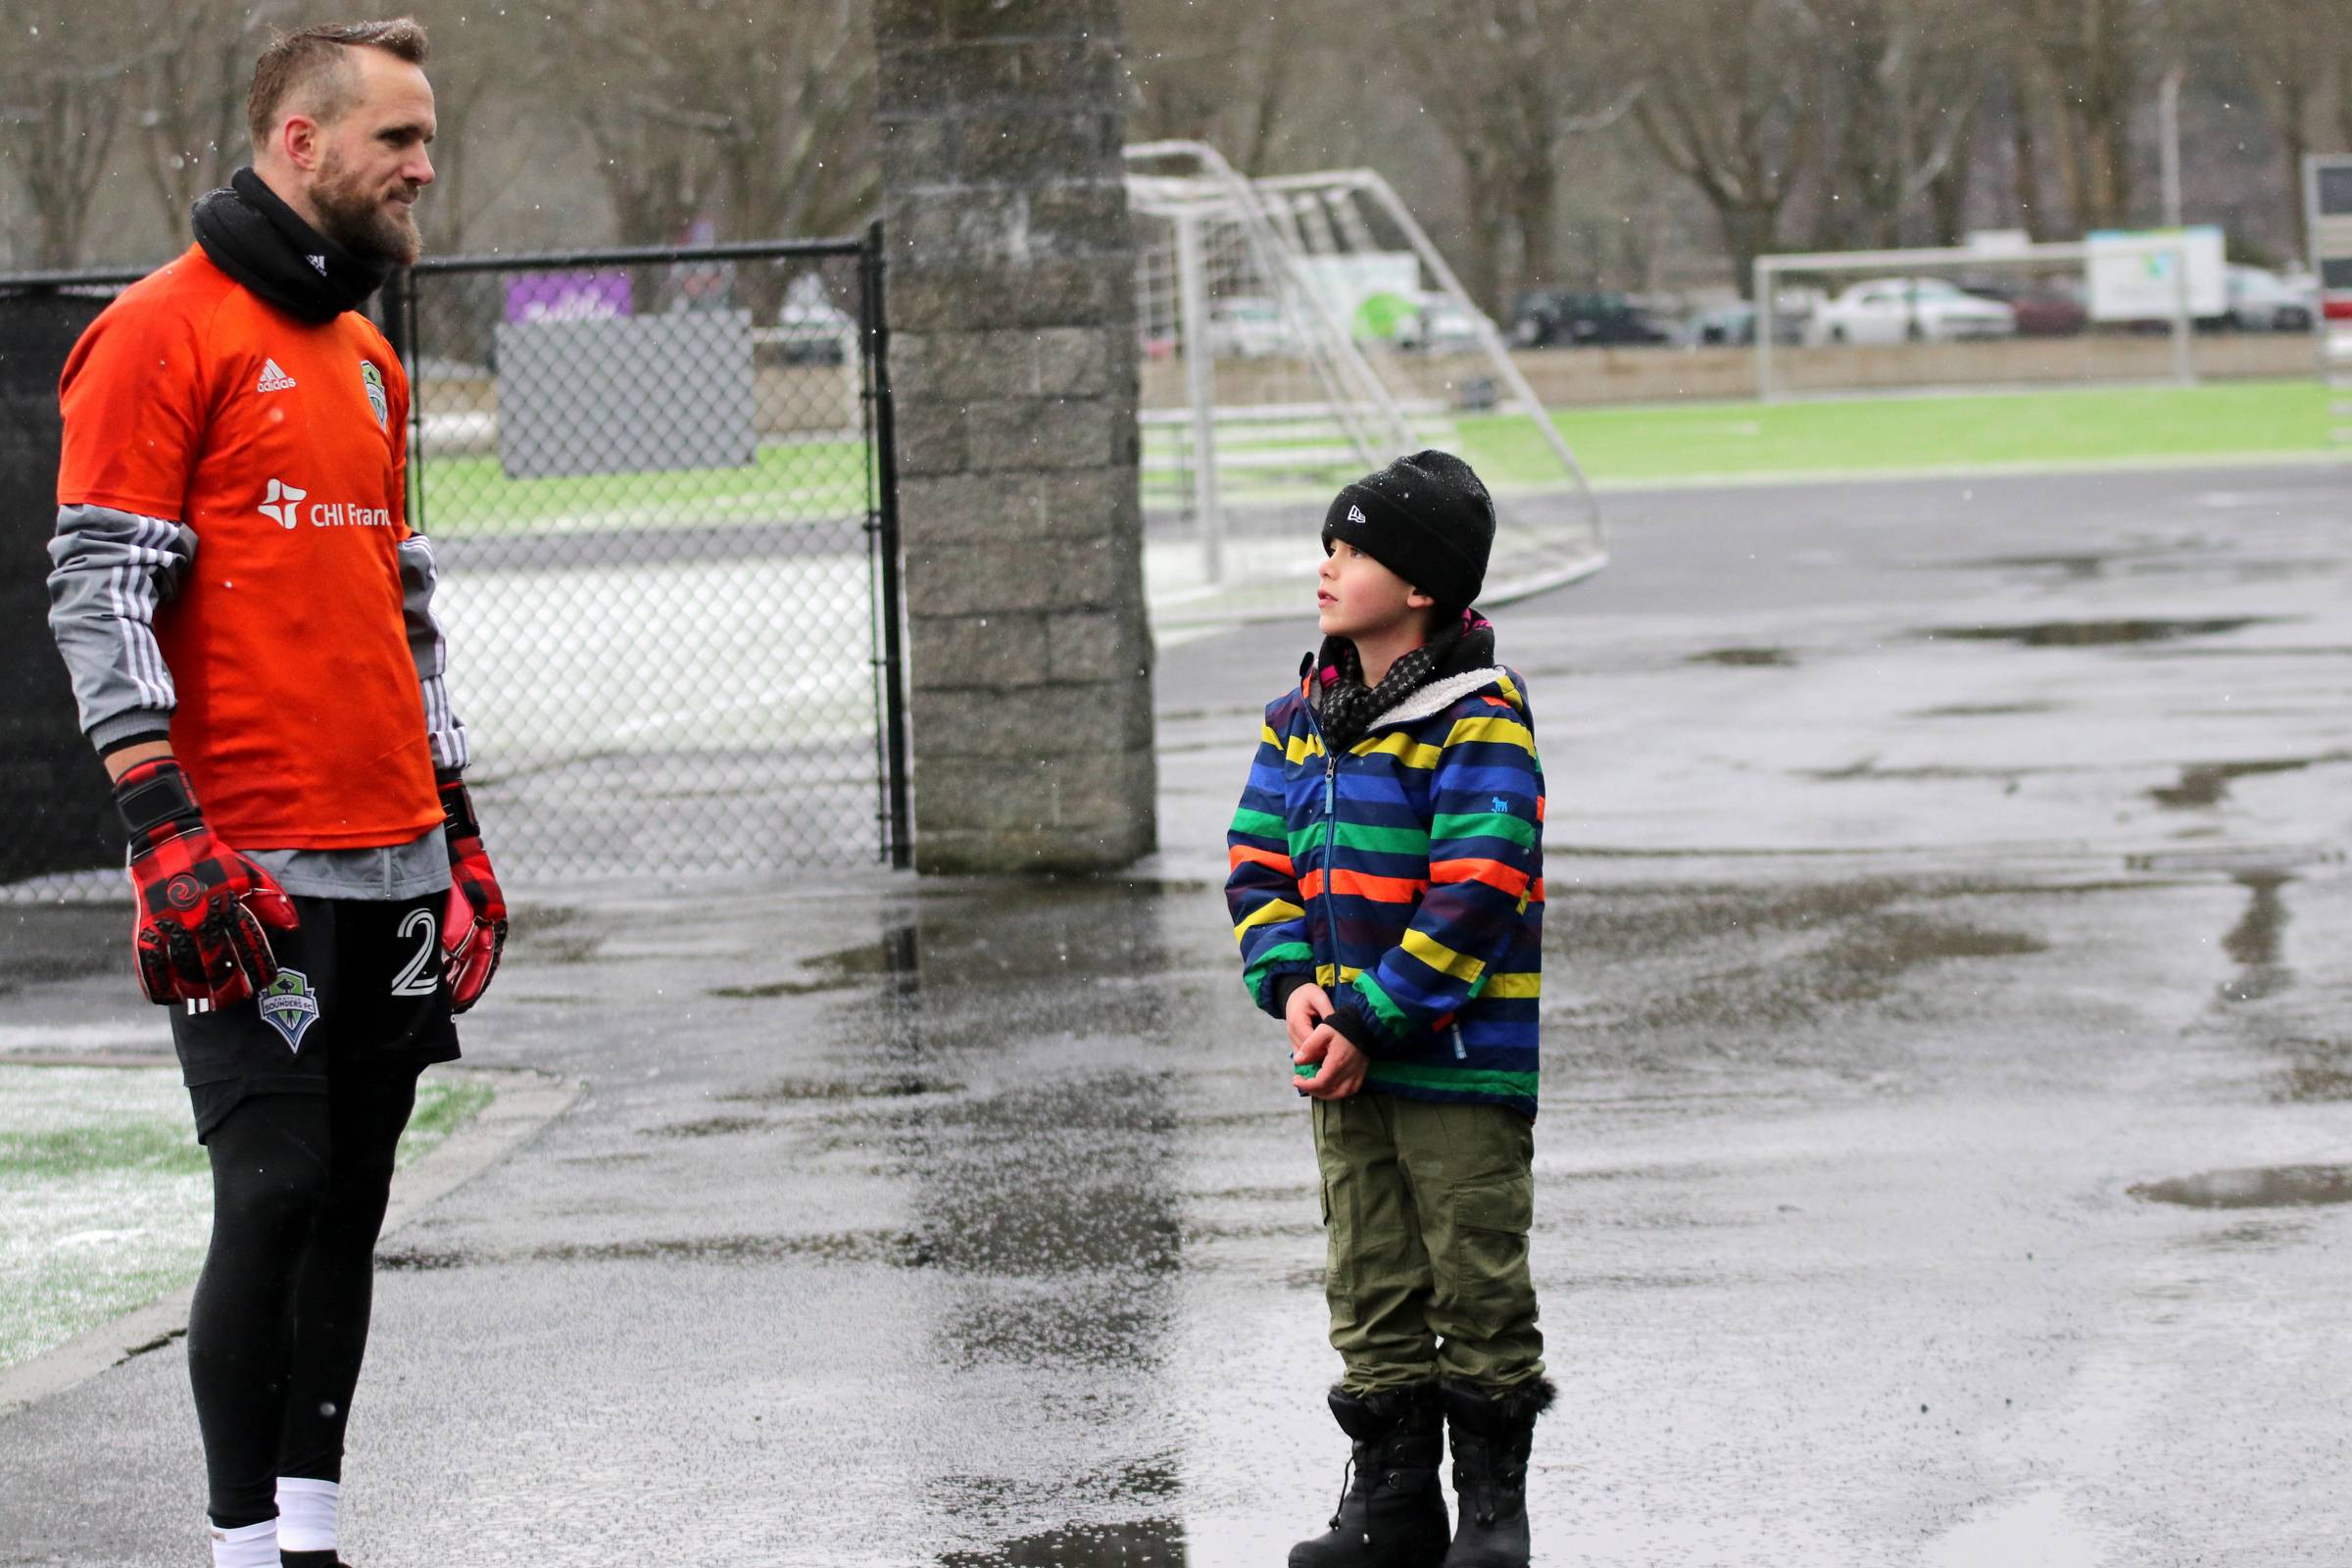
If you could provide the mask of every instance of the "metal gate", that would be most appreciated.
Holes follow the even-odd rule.
[[[411,522],[434,541],[452,701],[472,740],[470,778],[500,868],[512,881],[764,872],[863,860],[910,864],[895,480],[879,226],[862,238],[426,259],[385,291],[382,314],[412,385],[408,495]],[[92,879],[50,875],[0,893],[52,897]]]

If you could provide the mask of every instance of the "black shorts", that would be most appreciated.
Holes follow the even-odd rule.
[[[329,1077],[375,1069],[415,1073],[430,1063],[454,1060],[461,1054],[442,967],[440,929],[447,892],[401,901],[292,897],[300,920],[294,931],[268,931],[282,973],[262,996],[223,1009],[189,1002],[172,1004],[172,1033],[193,1105],[199,1143],[244,1099],[260,1094],[328,1092]]]

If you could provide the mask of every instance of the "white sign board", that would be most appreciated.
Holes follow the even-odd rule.
[[[2134,250],[2150,241],[2179,241],[2186,250],[2187,314],[2196,318],[2220,317],[2229,311],[2224,235],[2219,226],[2203,225],[2177,230],[2094,231],[2085,238],[2090,254],[2086,266],[2089,316],[2095,321],[2169,319],[2178,312],[2180,295],[2180,252]]]
[[[1419,260],[1411,251],[1305,256],[1298,259],[1298,268],[1342,328],[1357,338],[1384,338],[1394,334],[1396,317],[1418,310],[1421,305]]]

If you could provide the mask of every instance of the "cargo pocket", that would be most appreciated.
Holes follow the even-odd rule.
[[[1533,1293],[1528,1261],[1528,1239],[1532,1225],[1533,1172],[1476,1181],[1456,1189],[1452,1196],[1452,1247],[1456,1289],[1465,1307],[1481,1318],[1510,1320],[1532,1305]]]

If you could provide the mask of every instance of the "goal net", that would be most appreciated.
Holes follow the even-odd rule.
[[[1499,603],[1583,577],[1606,563],[1599,512],[1578,463],[1484,317],[1384,178],[1362,170],[1246,180],[1202,142],[1160,142],[1127,148],[1143,366],[1140,415],[1147,585],[1159,630],[1302,613],[1310,604],[1321,512],[1338,485],[1412,451],[1434,446],[1459,454],[1477,468],[1496,500],[1497,531],[1482,603]]]

